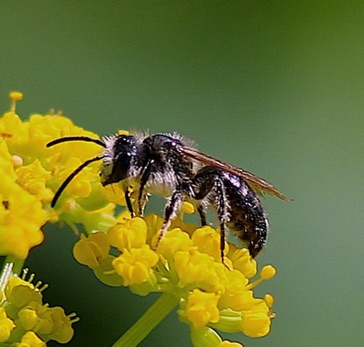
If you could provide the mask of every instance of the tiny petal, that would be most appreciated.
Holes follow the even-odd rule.
[[[216,292],[222,288],[222,285],[214,264],[214,259],[210,256],[206,254],[198,252],[197,250],[192,248],[188,251],[177,251],[174,256],[176,272],[177,272],[180,282],[182,286],[194,284],[207,291]]]
[[[27,331],[23,336],[20,343],[14,344],[14,347],[46,347],[46,343],[42,340],[32,331]]]
[[[218,232],[214,229],[209,226],[203,226],[203,227],[196,229],[191,238],[195,246],[197,246],[200,252],[205,253],[213,257],[216,261],[220,261],[220,256],[221,252],[220,247],[220,236]]]
[[[0,307],[0,342],[4,342],[8,340],[12,331],[15,327],[15,325],[13,321],[9,318],[8,319],[5,309],[6,308]]]
[[[13,306],[19,309],[24,308],[29,302],[36,303],[42,303],[42,295],[39,290],[35,288],[32,284],[18,277],[14,276],[15,277],[11,277],[5,289],[5,294],[7,301],[11,302]]]
[[[236,270],[231,270],[226,274],[225,288],[224,292],[223,292],[221,297],[220,304],[221,308],[230,308],[239,311],[244,308],[247,302],[251,300],[252,296],[252,291],[247,290],[248,279],[240,272]]]
[[[129,286],[135,284],[139,284],[147,281],[152,275],[152,267],[156,265],[159,259],[158,255],[150,249],[148,245],[144,245],[140,248],[134,248],[130,250],[124,249],[123,253],[113,260],[113,265],[117,273],[122,277],[124,281],[123,286]]]
[[[76,260],[81,264],[86,265],[92,269],[99,268],[100,262],[108,257],[110,248],[107,236],[107,234],[100,232],[90,234],[88,237],[82,234],[80,239],[74,246],[73,250],[73,254]]]
[[[233,266],[233,268],[241,272],[245,277],[250,278],[254,277],[257,273],[257,269],[256,260],[252,258],[251,257],[247,248],[239,248],[237,247],[233,244],[229,244],[229,251],[227,256],[231,259]]]
[[[141,218],[137,217],[132,219],[128,220],[123,224],[119,223],[109,230],[108,234],[108,238],[111,245],[115,247],[122,252],[125,248],[129,250],[133,248],[138,248],[146,243],[147,231],[147,223]]]
[[[166,234],[159,243],[158,248],[158,253],[162,254],[167,260],[173,259],[174,254],[179,251],[186,251],[193,246],[193,244],[188,234],[184,232],[179,228],[174,228],[166,233]]]
[[[266,335],[269,333],[271,324],[269,307],[267,305],[263,300],[259,299],[255,299],[255,304],[248,310],[242,310],[242,318],[241,329],[244,333],[246,335],[250,337],[261,337]]]
[[[186,317],[192,324],[195,329],[200,329],[205,326],[209,323],[217,323],[219,320],[219,309],[216,307],[220,296],[213,293],[203,292],[196,288],[187,298],[187,303],[186,308],[184,313]]]

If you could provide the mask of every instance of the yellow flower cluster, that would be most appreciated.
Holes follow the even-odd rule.
[[[272,278],[275,274],[275,269],[271,266],[264,266],[257,281],[249,281],[257,273],[255,260],[251,259],[247,250],[238,248],[232,244],[227,244],[225,261],[229,269],[223,264],[220,258],[219,232],[208,226],[200,227],[184,224],[180,217],[173,222],[171,228],[160,242],[156,250],[154,250],[163,219],[153,214],[142,218],[138,217],[132,218],[127,211],[119,216],[117,224],[106,233],[101,232],[92,234],[88,237],[84,237],[74,246],[74,256],[81,263],[90,267],[101,281],[110,285],[128,286],[131,291],[140,295],[146,295],[151,292],[159,292],[174,296],[179,307],[178,313],[182,321],[190,325],[192,340],[195,346],[222,346],[222,341],[213,329],[229,333],[241,332],[250,337],[260,337],[268,334],[273,316],[271,309],[274,299],[269,295],[263,299],[255,298],[252,289],[262,281]],[[119,255],[115,256],[110,254],[112,248],[119,250]],[[229,346],[226,340],[223,345]]]
[[[71,183],[62,196],[55,209],[50,208],[50,204],[55,192],[72,170],[99,150],[88,143],[80,143],[77,147],[66,144],[57,148],[47,148],[45,144],[59,137],[72,135],[97,136],[74,125],[68,118],[51,113],[44,116],[38,114],[32,115],[28,121],[22,121],[16,113],[16,102],[22,99],[22,93],[14,92],[9,94],[12,102],[10,110],[0,117],[0,213],[0,255],[7,256],[7,262],[17,268],[8,273],[4,271],[0,277],[0,342],[14,346],[45,346],[45,341],[54,340],[64,344],[71,339],[73,332],[70,318],[65,316],[62,307],[50,308],[41,302],[42,297],[39,290],[16,277],[11,277],[13,271],[18,274],[31,248],[41,244],[44,238],[42,227],[48,222],[64,221],[76,232],[76,224],[82,224],[86,232],[97,230],[107,230],[115,224],[114,211],[114,204],[110,203],[112,197],[108,191],[100,187],[96,168],[91,166],[82,171],[75,181]],[[88,196],[94,198],[89,201]]]
[[[64,221],[76,232],[76,224],[83,224],[87,232],[94,230],[106,230],[114,224],[113,210],[114,205],[110,203],[110,197],[105,189],[100,188],[96,168],[91,166],[84,169],[75,180],[70,183],[54,210],[50,208],[50,201],[62,182],[76,167],[98,151],[97,146],[83,142],[76,145],[67,143],[55,148],[46,148],[47,143],[59,137],[72,135],[97,136],[76,126],[67,118],[60,115],[50,114],[44,116],[36,114],[31,116],[29,121],[22,121],[15,111],[15,101],[22,99],[22,93],[13,92],[9,95],[13,103],[10,111],[0,117],[0,174],[2,178],[0,182],[0,255],[11,255],[24,260],[28,255],[30,249],[43,242],[43,233],[40,228],[47,222]]]
[[[237,342],[223,341],[216,331],[231,333],[241,332],[250,337],[261,337],[269,333],[271,324],[273,299],[271,295],[261,298],[254,297],[253,288],[264,280],[272,278],[276,270],[271,266],[263,267],[257,280],[251,281],[257,273],[257,263],[250,256],[248,250],[238,248],[232,244],[226,244],[224,264],[220,257],[220,232],[208,226],[201,227],[183,222],[183,213],[194,213],[192,204],[184,203],[182,212],[172,223],[171,227],[157,245],[158,236],[163,222],[162,218],[154,214],[132,218],[129,212],[115,213],[115,204],[126,205],[119,187],[114,185],[113,190],[101,187],[98,175],[98,163],[87,166],[71,181],[53,209],[49,206],[55,192],[66,178],[83,162],[100,154],[100,147],[88,142],[65,143],[49,148],[45,145],[55,139],[67,136],[85,136],[93,138],[99,137],[74,125],[68,118],[53,113],[46,115],[32,115],[28,121],[21,121],[15,110],[15,102],[23,96],[19,93],[11,93],[12,109],[0,118],[0,173],[2,177],[0,184],[0,254],[25,260],[31,248],[41,243],[43,239],[41,228],[47,222],[65,222],[78,234],[77,225],[83,225],[80,240],[74,245],[74,256],[80,263],[88,266],[102,282],[112,286],[125,286],[138,295],[147,295],[152,292],[162,293],[160,302],[149,313],[168,313],[166,307],[172,308],[177,305],[179,318],[190,326],[193,346],[231,347],[242,346]],[[71,318],[65,316],[61,308],[49,308],[41,303],[41,294],[39,289],[14,276],[8,283],[0,300],[0,341],[17,341],[19,345],[42,346],[44,342],[53,339],[63,343],[72,337]],[[122,337],[114,346],[128,345]],[[155,317],[147,322],[158,322],[162,319]]]
[[[40,287],[40,285],[35,286],[30,282],[16,276],[12,276],[8,281],[3,291],[0,291],[0,342],[14,347],[31,346],[46,346],[47,341],[54,340],[60,343],[66,343],[70,341],[73,335],[73,331],[71,324],[78,320],[74,315],[66,316],[62,307],[51,307],[47,304],[42,304],[42,292],[47,286]]]

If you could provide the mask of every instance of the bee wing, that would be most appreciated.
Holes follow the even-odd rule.
[[[213,157],[206,154],[202,153],[195,149],[183,145],[182,150],[183,154],[187,156],[204,164],[212,166],[228,172],[238,177],[243,179],[260,195],[268,194],[277,196],[279,198],[285,201],[291,201],[291,199],[287,197],[280,192],[274,186],[263,179],[256,176],[249,172],[242,169],[229,164],[223,162]]]

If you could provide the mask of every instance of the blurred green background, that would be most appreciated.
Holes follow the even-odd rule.
[[[277,298],[274,310],[277,314],[270,335],[262,339],[249,339],[241,335],[232,336],[247,346],[362,346],[364,337],[363,321],[364,295],[363,249],[364,243],[363,217],[364,46],[364,3],[347,1],[70,1],[0,1],[0,100],[2,112],[8,109],[7,93],[11,90],[20,90],[26,95],[16,109],[24,118],[33,112],[46,112],[51,108],[59,109],[78,124],[102,135],[121,129],[160,131],[177,131],[197,141],[201,150],[232,164],[242,167],[272,182],[285,194],[295,199],[290,204],[268,196],[264,203],[270,217],[271,232],[267,248],[259,258],[260,265],[272,263],[279,269],[276,278],[259,286],[258,294],[269,292]],[[47,302],[65,307],[68,313],[76,311],[82,320],[75,325],[76,334],[69,346],[110,346],[154,301],[154,297],[138,298],[125,289],[114,289],[101,285],[88,269],[77,264],[72,257],[72,248],[75,238],[71,231],[47,227],[45,244],[32,251],[26,265],[42,280],[51,284],[44,297]],[[146,346],[190,346],[188,327],[179,322],[174,311],[141,345]]]

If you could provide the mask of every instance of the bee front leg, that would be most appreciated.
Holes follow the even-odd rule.
[[[124,194],[127,207],[130,213],[132,218],[136,216],[135,215],[132,204],[130,197],[130,192],[128,188],[126,188]]]
[[[144,208],[146,204],[147,199],[144,189],[145,191],[145,186],[149,179],[151,171],[151,165],[150,160],[145,166],[142,171],[142,175],[141,176],[139,189],[138,196],[138,202],[137,200],[138,206],[138,214],[139,216],[143,216]]]

